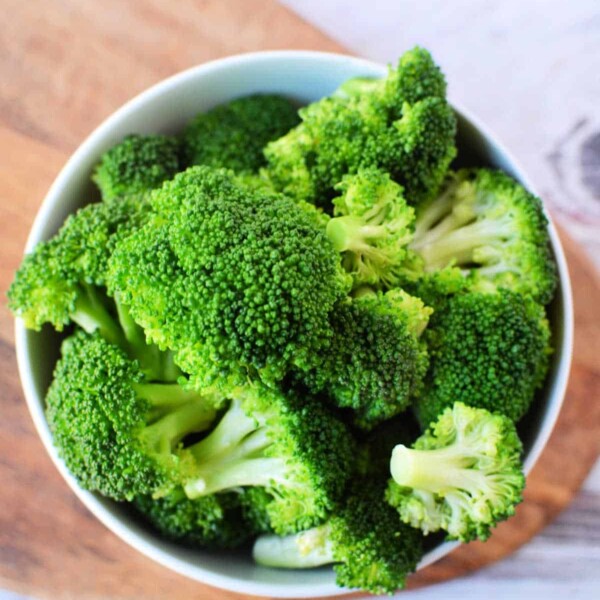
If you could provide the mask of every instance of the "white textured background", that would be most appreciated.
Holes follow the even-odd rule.
[[[589,254],[600,269],[600,0],[284,0],[285,4],[358,55],[383,62],[394,62],[401,53],[418,43],[430,50],[447,75],[450,97],[484,121],[510,149],[534,181],[558,221],[587,249]],[[557,520],[521,550],[505,560],[471,576],[423,590],[400,594],[403,600],[445,600],[464,599],[507,600],[600,599],[600,462],[573,503]]]

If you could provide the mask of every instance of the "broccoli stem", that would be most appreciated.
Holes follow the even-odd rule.
[[[104,339],[111,343],[124,347],[125,341],[122,331],[101,301],[89,286],[83,285],[81,291],[78,295],[75,304],[75,309],[71,315],[72,320],[88,333],[92,333],[98,330]]]
[[[175,408],[194,401],[202,401],[202,397],[197,392],[188,390],[175,383],[137,383],[133,385],[137,395],[150,403],[152,407],[163,408]]]
[[[239,400],[233,399],[227,411],[213,431],[203,440],[192,446],[190,450],[193,456],[199,461],[204,463],[213,458],[222,454],[230,452],[241,443],[242,439],[257,429],[258,425],[256,419],[247,416],[243,409]]]
[[[216,412],[211,402],[196,401],[198,402],[188,402],[176,408],[144,429],[141,435],[144,442],[158,454],[170,453],[185,436],[208,429],[215,418]]]
[[[390,464],[391,475],[398,485],[414,488],[438,494],[455,490],[476,491],[487,487],[486,476],[484,472],[471,468],[475,461],[471,450],[461,447],[458,443],[445,448],[426,450],[414,450],[401,445],[396,446],[393,451]]]
[[[234,460],[225,459],[220,461],[216,460],[204,463],[196,471],[196,477],[185,484],[184,489],[188,497],[192,499],[230,489],[247,486],[258,487],[270,487],[277,482],[286,483],[288,470],[284,459],[273,457],[241,457]]]
[[[165,377],[162,353],[156,345],[147,343],[142,328],[135,322],[131,316],[127,306],[123,304],[118,293],[114,297],[118,318],[127,343],[125,349],[131,357],[138,360],[143,370],[149,379],[154,379],[164,381],[174,381],[176,379],[169,379]]]
[[[372,247],[365,240],[380,238],[384,233],[382,227],[378,225],[366,225],[363,220],[352,216],[342,216],[330,220],[327,225],[326,234],[338,252],[342,252],[350,250],[357,251],[365,251]]]
[[[330,526],[326,524],[297,534],[280,537],[275,535],[264,535],[257,538],[253,548],[253,557],[256,563],[265,566],[281,568],[311,568],[336,562],[333,553],[333,549],[330,539]]]
[[[505,232],[501,222],[482,221],[471,224],[451,232],[432,243],[418,250],[418,252],[425,261],[427,270],[435,270],[443,268],[453,261],[459,266],[473,262],[473,251],[484,245],[497,243],[505,238],[509,232]]]

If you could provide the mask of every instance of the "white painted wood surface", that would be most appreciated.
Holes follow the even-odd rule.
[[[535,183],[557,219],[586,249],[600,269],[600,0],[283,0],[285,4],[355,53],[380,62],[393,62],[404,51],[417,43],[429,49],[448,76],[450,97],[483,120],[518,158]],[[600,461],[572,505],[552,524],[518,552],[503,561],[466,578],[419,591],[401,594],[402,600],[442,600],[467,599],[506,600],[600,599]]]

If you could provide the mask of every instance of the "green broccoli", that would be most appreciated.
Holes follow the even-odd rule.
[[[265,487],[247,487],[238,492],[243,521],[250,530],[255,535],[266,533],[271,533],[273,530],[269,513],[269,506],[274,498]]]
[[[172,492],[158,499],[149,495],[136,497],[134,501],[135,508],[147,522],[167,538],[194,547],[217,548],[234,548],[246,542],[252,534],[252,529],[246,526],[243,520],[238,494],[232,493],[208,496],[193,500],[189,500],[181,488],[175,488]]]
[[[335,188],[342,191],[342,195],[334,199],[334,218],[328,222],[326,231],[335,248],[342,253],[342,265],[353,277],[355,285],[367,284],[389,288],[394,287],[401,281],[400,267],[405,260],[407,252],[406,246],[412,240],[412,227],[414,220],[414,210],[407,205],[402,195],[402,188],[391,180],[388,174],[375,168],[362,169],[353,175],[346,175]]]
[[[61,358],[55,368],[53,380],[46,396],[46,416],[59,452],[69,470],[84,488],[117,500],[131,499],[139,495],[161,495],[171,490],[183,474],[187,462],[176,451],[185,436],[208,428],[215,419],[216,412],[211,400],[174,384],[147,383],[136,361],[131,360],[121,349],[105,340],[98,333],[90,334],[80,331],[63,341]]]
[[[311,367],[298,375],[299,379],[314,392],[325,391],[333,403],[339,407],[351,409],[354,424],[363,429],[369,429],[403,411],[409,406],[411,396],[419,390],[428,365],[427,350],[420,337],[427,324],[431,312],[418,298],[412,297],[399,289],[381,293],[365,292],[360,297],[339,303],[332,312],[331,322],[334,333],[331,344],[327,351],[313,358]]]
[[[192,376],[193,383],[200,388],[217,383],[243,383],[248,376],[273,381],[281,379],[291,364],[300,363],[327,343],[330,336],[328,316],[335,303],[346,295],[351,283],[339,264],[339,257],[325,234],[315,207],[300,206],[282,196],[242,187],[228,171],[193,166],[153,193],[151,201],[156,213],[148,223],[119,244],[110,260],[110,287],[120,295],[150,340],[175,352],[178,364]]]
[[[93,176],[93,181],[99,186],[103,200],[108,200],[119,197],[144,193],[159,186],[164,181],[170,179],[180,170],[179,145],[177,138],[161,135],[129,135],[121,142],[103,154]]]
[[[294,198],[307,201],[328,209],[336,185],[346,175],[367,167],[377,167],[390,173],[391,177],[405,188],[405,199],[413,206],[427,200],[437,192],[449,165],[456,153],[455,143],[456,119],[451,108],[444,98],[445,82],[426,51],[417,48],[403,55],[395,72],[391,71],[386,80],[371,84],[363,79],[346,82],[337,93],[305,107],[299,111],[302,122],[286,135],[267,145],[265,151],[268,163],[266,172],[275,187]]]
[[[246,386],[231,392],[229,406],[215,428],[203,439],[187,449],[196,461],[192,476],[184,484],[185,493],[191,499],[246,487],[264,487],[273,499],[265,504],[264,499],[254,497],[262,505],[257,508],[267,512],[271,527],[278,533],[285,534],[308,528],[323,521],[337,505],[341,498],[352,469],[354,443],[345,426],[315,400],[292,392],[284,393],[261,386]]]
[[[434,313],[427,331],[430,365],[423,390],[415,401],[416,412],[424,427],[457,400],[469,405],[503,413],[516,422],[527,412],[537,390],[543,383],[549,366],[550,346],[550,332],[544,309],[529,298],[506,289],[491,294],[477,293],[460,294],[447,300],[444,308]]]
[[[449,178],[445,189],[434,201],[418,209],[412,248],[421,261],[419,271],[434,272],[450,265],[461,268],[469,278],[469,284],[472,289],[508,288],[523,294],[529,294],[544,305],[552,299],[557,279],[556,267],[550,251],[548,225],[541,202],[506,174],[486,169],[461,170]]]
[[[239,172],[255,172],[266,163],[262,150],[267,143],[284,135],[299,122],[298,109],[286,98],[276,95],[257,95],[240,98],[212,109],[208,112],[197,115],[186,127],[182,135],[182,143],[185,166],[202,165],[227,168]]]
[[[390,466],[392,477],[386,495],[387,501],[398,510],[401,520],[426,534],[443,528],[448,534],[448,538],[467,542],[474,539],[486,540],[495,524],[514,514],[515,507],[521,500],[525,482],[520,459],[522,447],[513,423],[506,416],[457,403],[446,409],[428,431],[415,442],[412,449],[400,444],[393,450]]]
[[[181,372],[173,365],[170,353],[160,353],[156,347],[147,343],[142,330],[132,319],[126,306],[118,294],[110,298],[105,291],[108,260],[119,240],[141,227],[147,217],[149,206],[144,198],[131,196],[88,205],[69,217],[55,236],[48,241],[39,243],[32,252],[25,257],[8,292],[9,306],[16,316],[22,318],[26,327],[38,330],[47,322],[60,332],[73,321],[87,332],[97,331],[110,342],[117,344],[140,361],[144,372],[153,379],[173,382]]]
[[[258,538],[253,549],[253,557],[258,564],[271,567],[290,568],[308,568],[335,563],[336,579],[339,586],[361,589],[375,594],[392,593],[405,585],[406,576],[415,569],[422,554],[422,536],[418,531],[401,523],[396,513],[384,500],[384,485],[376,479],[357,479],[349,491],[345,505],[324,524],[312,529],[284,537],[266,535]]]

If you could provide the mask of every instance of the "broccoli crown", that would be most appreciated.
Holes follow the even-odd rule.
[[[339,257],[326,237],[317,212],[313,207],[305,208],[281,196],[240,187],[229,172],[205,167],[192,167],[153,193],[151,201],[156,211],[153,220],[119,244],[110,261],[111,284],[129,307],[134,319],[142,325],[148,337],[162,347],[173,349],[181,367],[192,375],[197,386],[213,385],[217,379],[242,381],[249,375],[259,375],[266,380],[279,380],[289,365],[327,342],[329,335],[328,315],[335,302],[347,293],[351,281],[339,266]]]
[[[285,537],[266,535],[258,538],[253,549],[253,556],[260,565],[288,568],[306,568],[333,563],[338,585],[350,588],[357,588],[377,594],[391,593],[404,586],[407,575],[414,570],[422,554],[422,535],[417,530],[405,525],[399,520],[395,510],[384,501],[385,479],[364,478],[356,480],[349,490],[345,504],[328,522],[318,527]]]
[[[455,152],[456,119],[452,110],[443,97],[444,83],[425,50],[417,50],[401,59],[398,66],[381,85],[363,80],[346,82],[338,93],[303,108],[299,111],[302,122],[286,135],[269,144],[265,149],[268,165],[267,172],[276,188],[293,197],[327,208],[336,184],[347,174],[352,174],[365,167],[378,167],[389,172],[394,180],[404,187],[406,200],[414,205],[436,194]]]
[[[39,330],[43,324],[48,322],[60,331],[73,320],[89,331],[99,328],[111,341],[119,341],[121,337],[118,326],[114,323],[107,306],[107,299],[97,286],[104,286],[108,260],[118,240],[141,225],[146,217],[147,206],[142,199],[130,197],[89,205],[68,217],[58,234],[48,241],[39,243],[33,251],[25,257],[8,292],[9,306],[16,316],[21,317],[28,328]]]
[[[399,282],[399,268],[405,260],[407,252],[406,246],[412,240],[412,227],[414,219],[414,210],[406,204],[402,195],[402,188],[390,179],[388,174],[373,167],[359,170],[355,175],[346,175],[335,189],[342,190],[342,195],[334,199],[334,218],[327,223],[326,231],[335,248],[342,253],[342,266],[352,275],[355,285],[367,284],[376,286],[393,287]]]
[[[349,493],[348,500],[341,511],[329,520],[333,559],[337,563],[334,568],[338,585],[349,588],[358,588],[375,594],[390,593],[404,587],[407,575],[415,570],[423,552],[422,545],[422,534],[401,522],[395,510],[384,501],[385,487],[378,479],[356,480]]]
[[[520,459],[522,447],[513,422],[505,416],[457,402],[442,413],[437,420],[414,444],[412,449],[399,445],[393,451],[390,465],[392,477],[386,495],[387,501],[396,508],[404,522],[427,533],[443,529],[448,533],[448,538],[466,541],[487,539],[496,524],[514,514],[515,507],[521,500],[525,482]]]
[[[449,178],[446,187],[438,197],[418,211],[414,239],[410,246],[422,261],[421,269],[428,273],[454,264],[468,273],[471,289],[505,288],[531,295],[544,305],[551,300],[556,286],[557,274],[549,243],[548,223],[540,200],[503,172],[485,169],[461,170]]]
[[[237,493],[232,493],[207,496],[193,500],[189,500],[181,488],[176,488],[167,495],[157,498],[150,496],[137,496],[134,501],[134,506],[146,521],[167,538],[195,547],[218,548],[234,548],[248,540],[252,531],[244,524]]]
[[[429,97],[437,97],[442,99],[446,98],[446,82],[443,74],[432,58],[430,53],[426,50],[417,46],[403,54],[396,69],[390,68],[388,77],[386,78],[384,92],[387,106],[397,108],[402,107],[404,103],[412,104]],[[398,112],[394,118],[400,118],[402,114]]]
[[[543,384],[549,363],[550,347],[550,332],[544,309],[530,298],[507,290],[500,290],[494,294],[474,293],[460,294],[449,299],[444,309],[434,313],[426,335],[430,357],[430,368],[425,379],[424,391],[416,400],[416,410],[422,424],[427,425],[457,400],[469,405],[503,413],[515,422],[526,413],[533,399],[535,390]]]
[[[265,164],[263,149],[267,143],[284,135],[297,124],[299,120],[297,108],[286,98],[276,95],[257,95],[240,98],[216,107],[208,112],[197,115],[186,127],[182,136],[183,155],[186,166],[199,165],[206,165],[231,169],[237,172],[256,171]]]
[[[431,311],[419,300],[398,289],[383,293],[367,293],[355,299],[347,299],[336,306],[331,316],[331,322],[334,333],[331,344],[327,351],[315,358],[310,368],[300,373],[298,377],[314,392],[325,391],[333,403],[339,407],[351,409],[354,423],[360,428],[368,429],[406,409],[412,396],[420,387],[428,365],[428,359],[425,344],[418,338],[426,326]]]
[[[339,503],[352,469],[354,443],[344,425],[315,400],[290,393],[284,393],[261,386],[247,386],[233,391],[229,407],[216,427],[209,435],[189,449],[196,462],[193,475],[184,486],[186,494],[191,498],[243,487],[264,487],[273,498],[267,505],[264,496],[260,501],[268,515],[271,527],[280,535],[308,528],[324,520]]]
[[[189,433],[206,429],[215,416],[214,407],[206,401],[174,384],[146,384],[137,362],[130,359],[120,348],[109,343],[97,333],[89,334],[80,331],[63,342],[62,355],[55,368],[53,381],[46,396],[46,415],[57,447],[68,468],[84,488],[118,500],[130,499],[137,495],[160,494],[172,487],[183,466],[175,452],[181,440]]]
[[[103,154],[93,176],[94,181],[100,189],[103,200],[108,200],[122,196],[144,193],[159,186],[163,181],[170,179],[180,170],[179,151],[179,144],[177,138],[161,135],[134,135],[128,136],[121,142]]]

